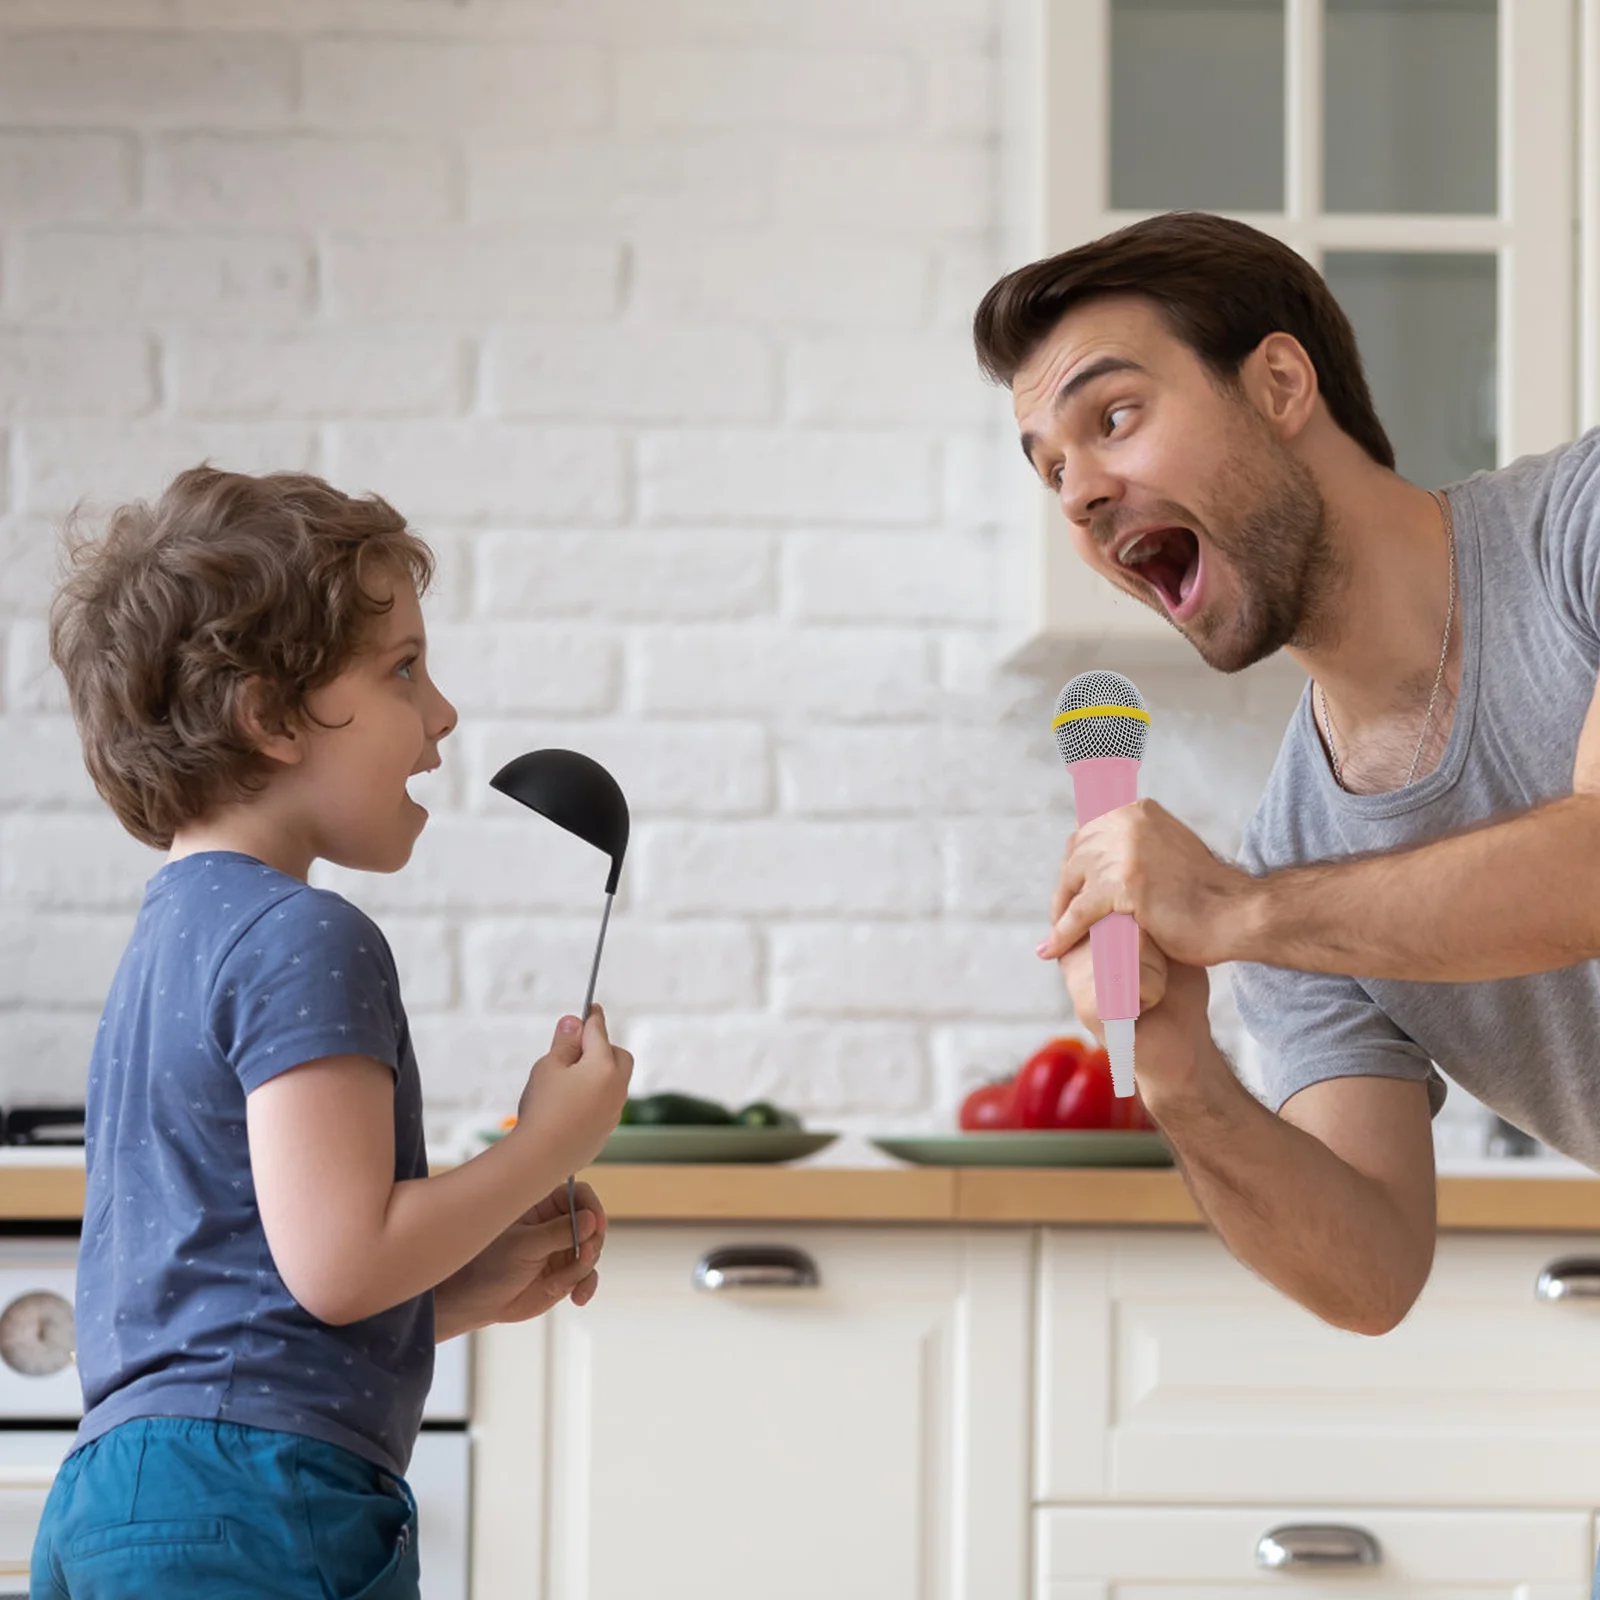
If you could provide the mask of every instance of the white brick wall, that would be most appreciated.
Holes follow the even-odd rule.
[[[990,672],[1006,616],[1003,476],[1021,471],[999,397],[976,378],[966,326],[998,263],[997,0],[572,0],[304,0],[173,6],[166,0],[9,0],[0,13],[0,1101],[78,1093],[98,1003],[154,857],[121,834],[90,792],[42,648],[56,525],[69,506],[147,493],[201,457],[249,470],[305,466],[393,499],[437,545],[441,580],[430,607],[438,674],[465,719],[427,793],[435,817],[408,871],[390,880],[323,874],[382,919],[399,954],[433,1110],[504,1112],[557,1015],[580,1001],[604,886],[603,862],[487,788],[489,775],[517,751],[557,743],[592,752],[623,782],[637,822],[600,990],[647,1086],[776,1098],[835,1126],[940,1125],[975,1078],[1006,1069],[1069,1017],[1057,980],[1032,957],[1071,808],[1045,723],[1052,690]],[[1229,848],[1278,740],[1247,689],[1190,669],[1140,682],[1163,716],[1145,788]]]
[[[209,331],[174,335],[167,348],[167,381],[171,405],[181,416],[270,417],[288,414],[319,418],[350,416],[444,417],[463,410],[465,365],[461,343],[447,332],[377,329],[353,331],[320,330],[309,334],[281,332],[239,337]]]
[[[9,259],[15,276],[11,311],[36,327],[54,324],[136,327],[146,322],[225,327],[235,321],[256,329],[292,326],[306,317],[312,305],[312,249],[311,241],[256,233],[250,235],[206,234],[195,229],[168,235],[130,226],[112,232],[103,228],[43,228],[17,236]]]

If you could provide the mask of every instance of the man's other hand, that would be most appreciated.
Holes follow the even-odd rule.
[[[1041,958],[1059,960],[1086,938],[1092,926],[1107,914],[1128,913],[1167,957],[1189,966],[1208,967],[1238,957],[1260,880],[1215,855],[1199,836],[1152,800],[1144,799],[1110,811],[1084,826],[1070,837],[1052,903],[1052,931],[1036,949]]]

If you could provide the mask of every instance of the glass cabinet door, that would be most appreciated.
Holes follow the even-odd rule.
[[[1110,0],[1110,204],[1117,210],[1149,212],[1183,208],[1230,212],[1281,210],[1284,202],[1285,22],[1282,0]]]
[[[1323,257],[1323,275],[1355,329],[1375,407],[1394,446],[1399,473],[1426,487],[1440,487],[1497,464],[1498,417],[1497,350],[1497,258],[1488,253],[1329,251]]]
[[[1323,55],[1324,204],[1328,212],[1493,215],[1498,209],[1498,134],[1500,118],[1500,7],[1506,0],[1324,0]]]
[[[1010,255],[1017,260],[1062,250],[1164,209],[1198,209],[1235,216],[1283,239],[1320,269],[1354,325],[1376,402],[1405,476],[1429,488],[1572,438],[1578,421],[1580,288],[1575,268],[1578,184],[1600,212],[1600,149],[1579,155],[1577,81],[1600,95],[1600,0],[1234,0],[1012,0],[1028,20],[1012,26],[1010,110],[1039,129],[1019,204],[1013,191]],[[1046,629],[1137,635],[1171,632],[1159,617],[1149,627],[1104,597],[1085,596],[1064,540],[1039,539]],[[1600,354],[1584,367],[1584,413],[1600,412]],[[1582,295],[1585,325],[1600,329],[1600,282]],[[1580,55],[1579,12],[1590,22]],[[1600,111],[1588,117],[1600,141]],[[1600,257],[1600,221],[1590,242]]]
[[[1356,328],[1385,424],[1403,441],[1400,469],[1426,483],[1461,463],[1492,464],[1572,437],[1577,390],[1573,248],[1576,136],[1574,9],[1555,0],[1042,0],[1047,40],[1046,249],[1062,249],[1163,209],[1204,209],[1242,218],[1284,239],[1325,272]],[[1440,395],[1451,417],[1423,425],[1408,415],[1415,400]]]

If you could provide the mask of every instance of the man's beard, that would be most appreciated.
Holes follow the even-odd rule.
[[[1215,609],[1183,631],[1210,668],[1231,674],[1246,669],[1291,644],[1303,649],[1326,641],[1335,598],[1346,569],[1328,535],[1326,504],[1312,473],[1262,427],[1246,448],[1233,451],[1216,478],[1234,489],[1234,505],[1243,503],[1245,510],[1207,525],[1213,550],[1225,558],[1241,587],[1237,609],[1228,614]]]

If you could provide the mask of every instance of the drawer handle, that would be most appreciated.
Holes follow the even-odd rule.
[[[1374,1536],[1359,1527],[1327,1524],[1300,1524],[1277,1527],[1263,1535],[1256,1548],[1256,1565],[1270,1570],[1378,1565],[1381,1560],[1380,1546]]]
[[[1557,1259],[1542,1271],[1537,1282],[1535,1292],[1537,1300],[1552,1302],[1567,1299],[1600,1297],[1600,1257],[1575,1256]]]
[[[709,1291],[754,1288],[814,1288],[821,1282],[814,1261],[804,1251],[785,1246],[734,1246],[710,1250],[696,1265],[691,1276],[694,1287]]]

